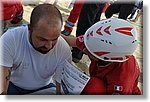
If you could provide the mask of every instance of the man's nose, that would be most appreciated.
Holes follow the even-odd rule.
[[[47,49],[51,49],[53,46],[53,42],[51,41],[47,41],[45,45],[45,46]]]

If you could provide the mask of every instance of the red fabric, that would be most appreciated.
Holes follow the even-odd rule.
[[[107,2],[105,5],[105,6],[102,11],[104,13],[109,6],[110,4],[110,2]]]
[[[2,10],[3,14],[3,18],[1,18],[1,20],[5,20],[16,19],[16,22],[18,22],[22,19],[23,11],[22,2],[17,0],[13,0],[13,2],[10,2],[6,1],[8,2],[3,2],[2,5],[3,5]],[[16,17],[19,15],[20,15],[20,18]]]
[[[86,86],[85,87],[81,94],[88,95],[106,95],[107,90],[106,92],[106,86],[104,82],[104,81],[94,77],[90,77],[90,79]]]
[[[84,39],[83,40],[83,35],[82,35],[78,37],[77,36],[76,43],[76,44],[81,51],[85,48]]]
[[[70,27],[64,26],[64,30],[66,30],[71,33],[73,29],[74,28]]]
[[[71,11],[69,16],[67,20],[68,21],[72,23],[76,23],[80,15],[81,9],[82,9],[83,1],[84,0],[75,0],[73,8]],[[67,30],[68,32],[72,32],[73,28],[71,27],[69,27],[65,25],[64,28],[64,30]]]
[[[5,20],[9,20],[14,18],[16,14],[16,11],[15,6],[11,5],[13,6],[6,6],[4,5],[2,9],[3,9],[3,18],[1,19]]]
[[[141,92],[138,86],[138,79],[140,74],[140,70],[137,62],[134,56],[130,56],[130,57],[127,61],[123,62],[116,62],[112,63],[109,65],[105,67],[99,66],[97,65],[102,65],[102,62],[91,61],[90,68],[89,67],[90,77],[92,78],[83,91],[82,95],[83,94],[93,94],[93,93],[100,94],[101,90],[99,90],[101,86],[102,85],[98,86],[98,82],[99,83],[97,80],[101,81],[103,80],[105,82],[106,86],[107,94],[111,95],[112,94],[130,95],[140,95],[141,93]],[[82,42],[79,43],[78,38],[76,42],[78,48],[81,49],[83,49],[84,43]],[[96,93],[94,89],[92,93],[93,86],[94,84],[97,89],[98,89]],[[94,79],[95,78],[97,79]]]
[[[76,23],[77,19],[78,20],[82,7],[84,1],[82,0],[75,0],[75,2],[72,10],[71,11],[69,16],[67,20],[70,22],[75,23]]]
[[[69,16],[67,20],[68,21],[72,23],[76,23],[80,15],[81,9],[82,9],[83,1],[84,0],[75,0],[75,2],[72,10],[71,11]],[[72,32],[73,28],[71,27],[64,26],[64,30],[67,30],[68,32]]]
[[[102,80],[105,80],[107,84],[107,94],[130,94],[128,95],[137,94],[137,95],[141,94],[141,93],[137,85],[138,83],[138,78],[140,74],[140,71],[134,56],[131,56],[127,61],[119,63],[120,62],[113,63],[106,67],[102,67],[98,68],[97,63],[98,62],[92,61],[92,62],[90,66],[90,73],[91,77],[97,77]],[[122,90],[116,89],[115,90],[116,85],[119,89],[121,86]]]

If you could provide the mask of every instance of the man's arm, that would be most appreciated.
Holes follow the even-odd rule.
[[[10,69],[11,68],[0,66],[0,73],[1,77],[0,82],[1,86],[0,84],[1,87],[0,94],[5,95],[7,94],[7,91],[9,83]]]
[[[61,93],[61,87],[60,82],[59,84],[56,80],[56,95],[60,95]]]
[[[66,41],[69,45],[69,46],[73,47],[77,47],[76,43],[76,39],[78,38],[74,37],[66,36],[62,34],[61,35]]]
[[[84,52],[83,49],[85,48],[84,39],[84,35],[82,35],[78,37],[73,37],[62,35],[61,35],[71,47],[77,47],[79,49]]]

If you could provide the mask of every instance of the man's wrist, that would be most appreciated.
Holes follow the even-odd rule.
[[[0,93],[2,95],[7,95],[7,91],[2,91],[4,92]]]

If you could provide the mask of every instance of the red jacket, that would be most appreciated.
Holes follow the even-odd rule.
[[[11,19],[15,21],[16,22],[20,22],[22,19],[23,13],[23,9],[22,2],[17,0],[11,0],[12,2],[7,1],[3,1],[2,4],[2,16],[3,14],[2,18],[0,18],[2,20],[11,20]]]
[[[82,95],[83,94],[90,94],[94,92],[92,92],[95,88],[95,92],[93,93],[100,94],[118,94],[130,95],[134,94],[138,95],[142,93],[138,87],[138,79],[140,74],[140,70],[137,62],[134,56],[131,56],[127,61],[123,62],[114,62],[107,66],[103,67],[101,66],[100,68],[100,63],[97,62],[92,60],[90,65],[89,70],[90,76],[91,78],[89,82],[83,91]],[[83,40],[80,39],[83,39],[83,36],[80,36],[76,41],[77,47],[82,50],[85,47],[84,44]],[[103,89],[105,84],[106,92],[104,93],[104,89],[102,90],[102,87]],[[98,79],[104,83],[96,81],[93,80],[98,80]],[[92,83],[93,81],[94,83],[94,84]],[[92,79],[95,78],[97,79]],[[97,92],[98,90],[99,92]],[[100,92],[101,90],[102,92]]]

